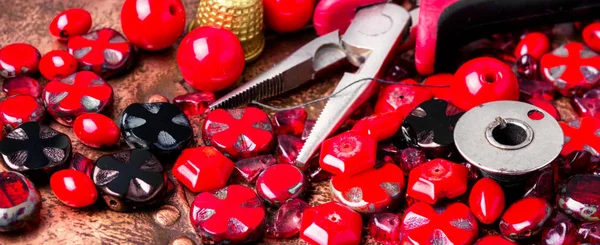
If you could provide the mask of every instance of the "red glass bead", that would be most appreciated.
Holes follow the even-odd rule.
[[[45,112],[45,108],[39,100],[29,95],[16,95],[9,97],[0,103],[0,119],[4,125],[10,128],[15,128],[21,124],[27,122],[35,121],[40,122],[43,120]]]
[[[489,178],[483,178],[478,181],[475,184],[472,188],[469,195],[469,205],[473,214],[482,223],[487,224],[491,224],[498,219],[504,210],[505,204],[505,200],[504,193],[501,186],[495,181]]]
[[[129,41],[134,45],[142,49],[149,50],[161,50],[173,45],[183,32],[185,27],[186,15],[184,7],[180,0],[152,0],[146,1],[126,0],[121,9],[121,24],[123,32]]]
[[[526,101],[531,104],[540,108],[549,114],[558,121],[559,119],[560,121],[560,116],[557,109],[556,108],[552,103],[551,101],[543,99],[535,99],[533,98]]]
[[[68,169],[59,171],[53,174],[50,179],[50,186],[55,196],[64,204],[71,207],[78,208],[89,206],[96,202],[98,195],[95,184],[93,182],[90,177],[83,173],[72,169]]]
[[[81,9],[74,8],[66,10],[55,16],[49,26],[50,33],[52,35],[60,40],[67,40],[72,37],[86,34],[90,29],[92,25],[92,19],[90,14],[88,11]]]
[[[119,128],[113,120],[104,115],[97,113],[85,113],[76,118],[73,124],[73,131],[75,135],[84,145],[95,148],[101,148],[115,146],[119,141],[121,133]]]
[[[314,126],[316,122],[315,120],[309,120],[311,119],[307,120],[306,120],[304,128],[302,134],[301,133],[301,138],[303,141],[307,140],[308,137]]]
[[[106,78],[128,69],[132,65],[134,58],[134,50],[132,45],[117,31],[109,28],[104,28],[86,34],[81,36],[77,36],[70,39],[67,45],[69,52],[78,60],[80,69],[94,72],[104,78]]]
[[[273,123],[276,129],[276,134],[290,134],[296,136],[301,136],[304,130],[307,117],[307,111],[303,108],[297,108],[289,110],[276,112],[273,118]]]
[[[324,170],[336,175],[353,175],[369,169],[375,165],[376,159],[377,142],[369,137],[350,131],[351,132],[346,132],[325,140],[322,145],[320,155],[320,167]]]
[[[76,170],[85,174],[89,177],[91,177],[95,162],[87,157],[79,153],[74,153],[71,159],[71,161],[69,167],[71,169]]]
[[[584,41],[587,46],[596,51],[600,51],[600,22],[595,22],[593,23],[588,25],[583,29],[582,36]]]
[[[396,208],[400,201],[404,187],[404,174],[398,166],[388,163],[377,169],[368,170],[352,176],[341,175],[332,177],[330,184],[332,193],[335,199],[343,204],[356,211],[363,213],[373,213],[391,211]]]
[[[208,92],[200,91],[178,96],[173,99],[173,104],[177,105],[186,115],[191,116],[195,115],[199,115],[206,112],[209,105],[215,101],[215,96],[213,92]]]
[[[561,154],[561,155],[565,156],[574,151],[580,150],[584,150],[598,156],[600,151],[600,119],[595,117],[583,117],[568,123],[560,122],[559,123],[564,133],[565,141]]]
[[[11,231],[23,228],[28,224],[34,221],[36,221],[39,216],[42,200],[40,194],[31,181],[21,174],[16,172],[8,171],[0,172],[0,231]]]
[[[549,101],[553,100],[556,90],[552,83],[545,81],[537,80],[519,79],[519,87],[522,98],[526,99],[530,98],[539,99],[549,100]]]
[[[416,86],[408,86],[404,84],[418,84],[414,79],[406,79],[397,84],[385,86],[380,91],[374,110],[375,115],[387,112],[396,112],[398,116],[397,120],[401,121],[416,107],[421,103],[432,98],[432,94],[427,88]]]
[[[238,172],[246,181],[250,183],[254,182],[260,173],[265,169],[276,164],[277,164],[277,159],[272,155],[264,155],[255,157],[242,159],[235,162],[235,167]]]
[[[550,202],[554,202],[555,192],[554,187],[555,189],[553,174],[554,176],[554,171],[552,167],[546,167],[546,168],[539,170],[535,172],[526,180],[525,185],[525,193],[523,197],[536,197],[543,198]]]
[[[319,181],[326,180],[332,177],[331,173],[328,172],[323,170],[318,164],[311,164],[308,171],[309,171],[309,175],[308,176],[310,180],[314,182]]]
[[[424,152],[418,149],[409,147],[402,150],[401,155],[401,161],[399,165],[402,170],[407,174],[413,169],[422,164],[428,161],[427,160],[427,159]]]
[[[211,191],[225,187],[230,176],[235,166],[233,162],[218,151],[214,147],[208,146],[201,146],[203,147],[190,148],[183,150],[181,154],[175,163],[172,170],[173,175],[184,185],[193,192],[198,192]]]
[[[371,216],[368,225],[369,234],[377,243],[387,245],[396,245],[400,244],[400,239],[401,235],[400,228],[401,223],[399,214],[387,213],[378,213]]]
[[[537,235],[541,230],[544,224],[550,217],[552,213],[552,207],[544,199],[532,197],[526,197],[514,203],[506,210],[502,216],[499,224],[500,226],[500,232],[505,236],[515,240],[518,239],[525,239]]]
[[[226,29],[207,26],[202,26],[193,30],[186,35],[179,46],[177,53],[177,61],[180,71],[186,82],[196,89],[204,91],[215,92],[230,87],[241,75],[243,71],[245,62],[245,56],[241,44],[236,35]]]
[[[401,229],[403,233],[401,240],[402,244],[470,244],[474,242],[478,234],[478,225],[477,221],[467,206],[461,203],[453,203],[446,206],[435,207],[423,202],[418,202],[407,209],[403,218]]]
[[[587,243],[592,244],[600,244],[600,222],[586,222],[580,224],[577,232],[578,236],[577,241],[583,244]]]
[[[22,43],[13,43],[0,48],[0,74],[5,78],[11,78],[23,75],[24,76],[32,76],[38,73],[38,67],[41,57],[40,52],[34,47],[28,44]]]
[[[293,165],[285,164],[277,164],[267,168],[258,177],[256,183],[256,189],[259,196],[264,200],[271,204],[280,205],[292,199],[300,197],[304,192],[306,185],[305,177],[302,171]]]
[[[41,59],[39,64],[39,68],[40,72],[46,79],[50,80],[57,79],[61,79],[70,75],[77,71],[78,64],[76,59],[69,52],[62,50],[54,50],[45,54]]]
[[[378,168],[382,166],[386,163],[391,163],[397,165],[401,162],[401,157],[400,159],[401,152],[398,148],[393,145],[389,144],[378,144],[376,156],[377,162],[374,168]]]
[[[539,75],[538,62],[534,57],[528,54],[526,54],[517,59],[515,66],[516,68],[516,74],[519,79],[535,80],[539,80]]]
[[[474,245],[518,245],[517,243],[507,239],[504,237],[500,235],[488,235],[483,237],[476,241]]]
[[[577,42],[572,42],[559,47],[550,53],[545,54],[540,61],[541,72],[547,81],[553,82],[554,86],[565,96],[569,95],[577,90],[582,89],[588,90],[598,83],[600,64],[600,56],[586,47],[582,44]]]
[[[598,117],[600,118],[600,89],[592,89],[587,92],[580,97],[578,96],[573,98],[573,104],[575,108],[581,116],[585,116]]]
[[[360,120],[353,126],[352,131],[371,137],[377,141],[381,141],[388,138],[392,137],[396,133],[400,127],[401,122],[398,118],[396,113],[392,112],[387,112],[385,113],[375,114],[364,118]]]
[[[550,42],[548,38],[545,34],[538,32],[531,32],[524,35],[517,45],[517,46],[514,52],[515,57],[521,57],[525,55],[530,55],[538,61],[543,55],[549,51],[550,47]]]
[[[460,164],[464,166],[468,169],[468,184],[471,185],[475,183],[480,177],[479,169],[475,166],[472,164],[468,162],[461,162]]]
[[[452,85],[451,89],[454,97],[453,104],[466,111],[478,105],[493,101],[504,100],[519,100],[519,89],[517,77],[509,66],[496,59],[487,57],[481,57],[469,61],[463,64],[455,73],[455,81]]]
[[[311,20],[315,3],[313,0],[263,0],[265,25],[270,29],[280,33],[288,33],[297,31],[303,27]]]
[[[576,175],[568,179],[558,190],[557,201],[558,206],[567,214],[581,221],[593,221],[595,222],[600,221],[600,211],[598,211],[598,207],[600,207],[600,189],[597,187],[600,186],[600,176],[591,175]]]
[[[225,154],[233,158],[247,158],[270,152],[272,148],[275,138],[272,125],[270,120],[266,113],[259,109],[251,107],[243,109],[235,109],[229,110],[219,109],[209,112],[202,128],[202,135],[206,145],[211,145],[215,147]]]
[[[407,196],[430,204],[434,204],[441,198],[453,198],[461,195],[466,192],[467,188],[468,171],[465,166],[442,159],[435,159],[418,166],[410,171],[407,189]]]
[[[548,222],[546,223],[544,228],[542,234],[541,240],[543,245],[567,245],[576,244],[577,236],[577,226],[564,214],[560,212],[555,212]]]
[[[424,81],[424,85],[439,86],[439,87],[428,87],[429,91],[433,94],[433,97],[451,102],[453,98],[453,94],[450,86],[454,83],[454,79],[455,79],[453,74],[439,73],[441,74],[437,74],[427,77]],[[442,86],[448,86],[446,87],[441,87]]]
[[[582,151],[578,150],[572,152],[566,156],[558,158],[552,162],[552,166],[554,167],[556,176],[555,180],[559,181],[563,181],[570,177],[574,175],[581,174],[585,174],[590,172],[597,168],[600,164],[600,156],[596,155],[584,150]]]
[[[281,239],[294,237],[298,234],[300,230],[302,213],[311,206],[300,199],[293,199],[283,204],[278,210],[273,221],[269,222],[265,231],[265,236],[269,238],[276,238]]]
[[[24,76],[14,77],[16,78],[5,79],[2,85],[2,89],[6,94],[7,96],[20,95],[29,95],[37,98],[41,96],[42,91],[42,87],[36,79]]]
[[[202,237],[205,243],[210,241],[221,244],[235,244],[254,241],[260,238],[265,220],[265,209],[261,201],[251,188],[239,185],[231,185],[221,189],[211,192],[203,192],[196,196],[190,208],[190,219],[192,224],[196,230]]]
[[[309,244],[330,245],[343,245],[359,244],[361,240],[362,224],[362,218],[360,214],[340,204],[334,202],[330,202],[324,204],[306,209],[303,213],[301,221],[301,225],[300,238]]]
[[[296,137],[291,135],[278,135],[277,140],[278,138],[277,152],[279,163],[285,163],[294,165],[304,171],[309,167],[308,164],[303,164],[296,162],[297,156],[305,142]]]
[[[112,87],[96,74],[89,71],[81,71],[59,80],[54,80],[45,85],[43,96],[44,101],[49,113],[60,123],[67,126],[71,126],[76,118],[86,112],[101,112],[112,103],[113,97],[113,91]]]

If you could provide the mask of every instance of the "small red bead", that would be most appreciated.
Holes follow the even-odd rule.
[[[142,49],[149,50],[159,50],[164,49],[172,45],[180,36],[184,30],[186,19],[186,15],[184,7],[180,0],[148,0],[144,1],[132,0],[126,0],[121,9],[121,24],[123,32],[129,41],[134,45]]]
[[[488,235],[483,237],[476,241],[474,245],[518,245],[518,244],[512,241],[507,239],[504,237],[500,235]]]
[[[40,52],[34,47],[28,44],[22,43],[13,43],[0,48],[0,74],[5,78],[11,78],[22,75],[27,76],[32,76],[38,73],[38,67],[41,57]]]
[[[199,115],[206,112],[209,105],[215,101],[215,97],[214,93],[201,91],[178,96],[173,99],[173,104],[177,105],[186,115],[191,116],[195,115]]]
[[[250,183],[254,182],[260,173],[265,169],[276,164],[277,164],[277,159],[272,155],[264,155],[255,157],[242,159],[235,162],[235,167],[239,174],[243,178]]]
[[[442,159],[434,159],[426,163],[418,166],[410,171],[407,189],[407,196],[430,204],[434,204],[441,198],[455,198],[465,193],[467,189],[468,170],[465,166]]]
[[[71,54],[66,51],[62,50],[54,50],[47,53],[41,58],[39,66],[40,73],[48,80],[61,79],[70,75],[76,72],[78,65],[77,61]]]
[[[290,110],[282,111],[275,113],[273,119],[273,123],[276,129],[276,134],[290,134],[296,136],[301,136],[305,127],[305,123],[307,118],[307,111],[303,108],[296,108]]]
[[[86,113],[77,117],[73,124],[73,131],[75,135],[81,142],[87,146],[95,148],[101,148],[114,146],[119,142],[120,136],[120,129],[113,120],[104,115],[97,113]]]
[[[532,32],[527,34],[520,40],[515,49],[514,53],[515,57],[519,58],[524,55],[529,55],[533,56],[538,61],[543,55],[549,51],[550,47],[550,42],[548,38],[545,34],[538,32]]]
[[[277,164],[266,169],[259,175],[256,184],[256,189],[259,196],[264,200],[272,204],[279,205],[302,195],[306,187],[305,177],[301,170],[292,165],[286,164]]]
[[[279,163],[283,163],[290,164],[294,165],[304,171],[310,166],[307,164],[296,162],[297,157],[305,142],[295,136],[287,135],[283,135],[278,135],[277,140],[277,152]]]
[[[451,89],[453,93],[453,104],[466,111],[476,106],[489,102],[504,100],[519,100],[519,89],[517,77],[509,66],[502,62],[496,59],[488,57],[482,57],[473,59],[465,63],[459,68],[455,74],[455,81],[452,85]]]
[[[36,98],[32,96],[28,95],[15,95],[10,97],[9,97],[0,103],[0,119],[4,125],[10,128],[15,128],[21,124],[27,122],[35,121],[40,122],[44,119],[45,109],[41,102]]]
[[[290,238],[298,235],[300,230],[302,213],[308,208],[310,207],[308,204],[300,199],[294,199],[287,202],[280,207],[277,212],[273,221],[269,222],[265,231],[265,236],[271,238]]]
[[[68,169],[66,170],[61,170],[53,174],[50,179],[50,186],[55,196],[64,204],[71,207],[80,208],[91,205],[96,202],[98,195],[95,184],[93,182],[90,177],[83,173],[72,169]]]
[[[552,207],[544,199],[532,197],[526,197],[512,204],[503,214],[499,224],[500,226],[500,231],[503,235],[512,239],[525,239],[534,236],[540,232],[544,224],[550,217],[552,213]]]
[[[179,46],[177,53],[177,61],[180,71],[186,82],[196,89],[204,91],[215,92],[229,87],[234,84],[241,75],[244,69],[245,61],[245,56],[241,44],[236,35],[226,29],[207,26],[203,26],[195,29],[186,35]]]
[[[324,204],[306,209],[302,216],[300,238],[309,244],[322,245],[348,245],[359,244],[361,240],[362,224],[362,218],[360,214],[340,204],[334,202],[330,202]]]
[[[389,245],[400,245],[400,238],[402,235],[400,229],[401,222],[400,218],[401,218],[398,214],[388,213],[377,213],[371,216],[368,226],[369,234],[374,240],[380,244]]]
[[[294,32],[305,26],[312,17],[314,6],[315,5],[314,0],[263,0],[265,25],[270,29],[280,33],[285,33]]]
[[[588,46],[595,51],[600,51],[600,22],[595,22],[593,23],[588,25],[583,29],[582,36],[585,43]]]
[[[597,84],[600,73],[600,56],[582,44],[577,42],[570,42],[546,54],[541,58],[540,63],[541,72],[546,80],[552,82],[559,92],[566,96],[576,93],[579,90],[587,90],[593,87]]]
[[[82,9],[72,8],[64,11],[57,15],[52,21],[49,26],[50,33],[55,37],[61,40],[67,40],[72,37],[82,35],[87,33],[90,29],[92,25],[92,19],[90,13],[87,11]]]
[[[370,137],[359,134],[355,132],[350,131],[330,138],[324,141],[321,148],[320,159],[320,167],[324,170],[336,175],[353,175],[364,171],[370,169],[375,165],[376,161],[377,142]]]
[[[173,175],[184,185],[193,192],[211,191],[225,187],[230,176],[235,166],[233,162],[218,151],[214,147],[208,146],[204,146],[200,147],[184,149],[175,163],[172,170]]]
[[[388,112],[396,112],[398,115],[398,120],[401,121],[416,107],[421,103],[432,98],[432,94],[427,88],[415,86],[408,86],[403,84],[418,84],[414,79],[405,79],[399,84],[389,85],[381,89],[374,109],[374,113],[377,114]]]
[[[505,197],[501,186],[495,181],[489,178],[483,178],[478,181],[475,184],[472,188],[469,195],[469,205],[473,214],[482,223],[487,224],[491,224],[498,219],[504,210],[505,204]]]
[[[41,96],[42,91],[42,87],[36,79],[24,76],[14,77],[16,78],[5,79],[2,85],[2,89],[8,96],[19,95],[29,95],[37,98]]]
[[[387,113],[376,114],[366,117],[360,120],[353,126],[352,131],[371,137],[377,141],[381,141],[391,137],[398,131],[402,122],[403,121],[399,120],[397,114],[393,112],[385,112]]]
[[[424,85],[441,86],[439,87],[428,87],[429,91],[433,94],[433,97],[451,102],[453,98],[453,94],[450,87],[454,82],[454,74],[439,73],[441,74],[436,74],[426,78],[424,81]],[[440,87],[442,86],[448,86],[446,87]]]
[[[560,121],[559,123],[564,133],[565,141],[561,154],[563,156],[568,156],[571,152],[579,150],[585,150],[597,156],[600,152],[600,119],[595,117],[583,117],[568,123]]]

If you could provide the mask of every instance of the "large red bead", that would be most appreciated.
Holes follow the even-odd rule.
[[[315,5],[314,0],[263,0],[265,25],[270,29],[280,33],[295,32],[305,26],[312,17],[313,10]]]
[[[296,136],[301,136],[305,127],[305,123],[307,118],[307,111],[303,108],[296,108],[290,110],[282,111],[275,113],[273,119],[273,123],[276,129],[276,134],[290,134]]]
[[[186,115],[190,116],[195,115],[199,115],[206,112],[209,105],[215,101],[215,97],[214,93],[210,92],[199,91],[178,96],[173,99],[173,104],[177,105]]]
[[[24,227],[29,223],[36,220],[39,216],[42,200],[40,194],[31,181],[21,174],[16,172],[8,171],[0,172],[0,231],[13,231]]]
[[[524,35],[517,45],[514,52],[514,56],[518,58],[525,55],[530,55],[538,61],[543,55],[549,51],[550,46],[550,42],[548,38],[545,34],[538,32],[531,32]]]
[[[396,112],[398,116],[397,120],[401,121],[416,107],[421,103],[432,98],[432,94],[427,88],[416,86],[412,86],[409,84],[418,84],[414,79],[407,79],[400,82],[400,84],[389,85],[381,89],[378,96],[377,102],[374,109],[374,113],[377,114],[388,112]]]
[[[82,35],[87,33],[90,29],[92,25],[92,19],[90,14],[87,10],[74,8],[66,10],[55,16],[49,26],[50,33],[52,35],[60,40],[67,40],[72,37]]]
[[[512,241],[507,239],[504,237],[500,235],[488,235],[483,237],[476,241],[474,245],[518,245],[518,244]]]
[[[113,120],[104,115],[97,113],[85,113],[76,118],[73,124],[73,131],[76,137],[84,144],[90,147],[97,148],[101,148],[114,146],[119,142],[120,136],[120,129]]]
[[[574,151],[580,150],[584,150],[589,152],[596,156],[598,156],[600,152],[600,119],[595,117],[583,117],[568,123],[560,122],[559,123],[564,133],[565,143],[561,152],[561,156],[566,156]]]
[[[93,182],[90,177],[83,173],[72,169],[68,169],[59,171],[53,174],[50,179],[50,186],[55,196],[64,204],[71,207],[79,208],[89,206],[96,202],[98,195],[95,184]]]
[[[10,128],[15,128],[21,124],[27,122],[35,121],[40,122],[44,119],[45,109],[41,102],[36,98],[32,96],[28,95],[17,95],[9,97],[0,103],[0,119],[4,125]]]
[[[484,103],[502,100],[519,100],[519,89],[517,77],[510,67],[501,61],[490,57],[479,57],[471,60],[463,64],[455,73],[455,81],[452,85],[453,97],[452,103],[458,107],[466,111],[476,106]]]
[[[468,170],[465,166],[442,159],[434,159],[411,170],[409,174],[409,178],[407,188],[407,196],[430,204],[434,204],[441,198],[453,198],[461,195],[465,193],[467,189]]]
[[[399,245],[400,243],[401,234],[400,227],[401,223],[400,218],[401,218],[398,214],[388,213],[378,213],[372,215],[369,221],[368,226],[369,234],[374,240],[380,244],[389,245]]]
[[[361,240],[362,224],[362,218],[360,214],[340,204],[334,202],[330,202],[324,204],[306,209],[302,216],[300,238],[309,244],[328,245],[346,245],[359,244]]]
[[[48,83],[44,89],[43,98],[49,113],[60,123],[67,126],[71,126],[76,118],[80,115],[87,112],[101,112],[112,103],[113,95],[113,91],[112,87],[97,75],[89,71],[81,71],[59,80],[54,80]]]
[[[362,135],[355,132],[349,131],[330,138],[324,141],[321,147],[320,158],[320,167],[324,170],[336,175],[346,175],[350,176],[362,172],[371,168],[375,165],[376,161],[377,142],[373,139],[367,136]]]
[[[39,68],[40,72],[46,79],[50,80],[57,79],[61,79],[70,75],[76,72],[78,67],[77,60],[71,54],[66,51],[62,50],[54,50],[45,54],[41,59],[39,64]]]
[[[121,9],[121,24],[123,32],[129,41],[136,46],[142,49],[149,50],[159,50],[164,49],[172,45],[184,31],[186,16],[184,6],[180,0],[148,0],[144,1],[134,0],[126,0]]]
[[[251,188],[239,185],[231,185],[221,189],[211,192],[203,192],[196,196],[190,208],[190,219],[192,224],[196,230],[202,237],[205,242],[212,241],[221,244],[236,244],[246,242],[251,242],[257,240],[263,232],[262,228],[265,222],[265,209],[261,201]]]
[[[306,181],[303,172],[295,166],[288,164],[278,164],[265,169],[258,177],[256,183],[256,189],[259,196],[264,200],[272,204],[279,205],[295,198],[299,197],[303,194],[306,187]]]
[[[387,112],[385,113],[375,114],[364,118],[360,120],[353,126],[352,131],[365,135],[369,136],[377,141],[381,141],[388,138],[392,137],[398,130],[402,122],[403,121],[399,120],[397,114],[393,112]]]
[[[347,176],[343,175],[333,176],[330,181],[331,191],[335,199],[354,210],[363,213],[372,213],[392,211],[396,208],[402,197],[402,193],[405,185],[403,172],[399,167],[390,163],[388,163],[377,169],[368,170],[352,176]]]
[[[211,191],[225,187],[230,176],[235,166],[233,162],[213,147],[209,146],[204,146],[200,147],[184,149],[175,163],[172,170],[173,175],[184,185],[193,192]]]
[[[28,44],[22,43],[13,43],[0,48],[0,74],[5,78],[11,78],[22,75],[27,76],[32,76],[38,73],[38,67],[41,57],[40,52],[34,47]]]
[[[243,71],[245,63],[245,56],[241,44],[236,35],[226,29],[207,26],[203,26],[195,29],[187,34],[182,41],[177,52],[177,61],[180,71],[186,82],[196,89],[204,91],[215,92],[230,87],[241,75]]]
[[[434,98],[445,100],[452,103],[453,95],[450,85],[454,83],[454,74],[439,73],[441,74],[437,74],[427,77],[424,81],[424,85],[436,86],[434,87],[428,87],[429,91],[432,93]]]
[[[401,229],[403,233],[401,240],[402,244],[426,244],[430,245],[439,244],[462,244],[464,245],[473,243],[477,237],[478,233],[478,225],[477,221],[467,206],[461,203],[453,203],[446,206],[435,207],[423,202],[418,202],[407,209],[403,218]]]
[[[8,96],[19,95],[29,95],[37,98],[41,96],[42,91],[42,87],[36,79],[24,76],[20,76],[15,78],[5,79],[2,85],[2,89]]]
[[[596,51],[600,51],[600,22],[595,22],[593,23],[588,25],[583,29],[582,36],[584,41],[587,46]]]
[[[270,152],[274,144],[275,137],[272,124],[266,113],[259,109],[251,107],[243,109],[235,109],[229,110],[219,109],[209,112],[202,128],[202,135],[206,145],[211,145],[218,149],[225,154],[235,158],[247,158]]]
[[[550,53],[545,54],[540,61],[541,72],[547,81],[553,82],[555,87],[564,95],[566,96],[581,89],[586,90],[591,88],[597,84],[600,73],[600,56],[580,43],[576,42],[572,42],[559,47]]]
[[[512,204],[503,214],[499,224],[501,233],[503,235],[512,239],[523,239],[532,237],[540,232],[544,224],[550,217],[552,213],[552,206],[543,199],[542,198],[526,197]]]
[[[472,188],[469,195],[469,205],[471,210],[477,219],[482,223],[487,224],[491,224],[498,219],[504,210],[505,204],[505,197],[501,186],[495,181],[489,178],[483,178],[478,181],[475,184]]]
[[[579,220],[586,221],[592,221],[596,222],[600,221],[600,212],[597,207],[600,207],[600,181],[600,176],[597,176],[588,174],[586,175],[576,175],[568,179],[559,189],[557,197],[557,204],[565,213]]]

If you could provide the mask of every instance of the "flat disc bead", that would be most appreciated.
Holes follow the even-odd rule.
[[[260,174],[257,180],[256,185],[257,192],[261,198],[270,203],[278,205],[286,202],[303,194],[306,184],[304,175],[301,170],[294,166],[289,164],[277,164],[266,169]]]
[[[41,57],[40,52],[34,47],[28,44],[22,43],[13,43],[0,48],[0,75],[6,78],[11,78],[22,75],[29,76],[35,75],[38,71],[38,67]]]
[[[29,95],[17,95],[9,97],[0,103],[0,119],[4,125],[10,128],[15,128],[23,123],[30,122],[41,122],[44,118],[45,113],[45,109],[41,101],[34,97]]]
[[[50,177],[50,186],[55,196],[64,204],[71,207],[79,208],[91,205],[97,200],[98,194],[95,186],[92,180],[84,173],[71,169],[67,169],[56,172]]]
[[[39,215],[41,207],[41,196],[31,181],[21,174],[9,171],[7,172],[0,172],[0,231],[4,232],[16,230],[24,227],[30,222],[34,221]]]

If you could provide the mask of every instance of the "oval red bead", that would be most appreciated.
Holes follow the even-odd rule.
[[[95,184],[93,182],[90,177],[83,173],[72,169],[68,169],[55,172],[50,179],[50,186],[55,196],[64,204],[71,207],[79,208],[89,206],[96,202],[98,195]]]
[[[314,0],[263,0],[265,25],[270,29],[280,33],[295,32],[305,26],[312,17],[314,6]]]
[[[533,56],[535,60],[539,60],[542,56],[549,51],[550,47],[550,42],[548,38],[545,34],[538,32],[532,32],[527,34],[520,40],[515,49],[514,53],[515,57],[519,58],[520,57],[527,54]]]
[[[49,26],[50,33],[55,37],[61,40],[67,40],[72,37],[82,35],[87,33],[90,29],[92,25],[92,19],[90,13],[87,11],[82,9],[72,8],[64,11],[57,15],[52,21]]]
[[[362,218],[360,214],[340,204],[334,202],[330,202],[324,204],[306,209],[303,213],[301,223],[300,238],[309,244],[328,245],[348,245],[359,244],[361,240],[362,224]]]
[[[84,144],[90,147],[97,148],[111,147],[117,144],[120,138],[120,129],[113,120],[104,115],[97,113],[86,113],[77,117],[73,124],[73,131],[76,137]]]
[[[420,165],[410,171],[407,189],[407,196],[430,204],[434,204],[441,198],[453,198],[461,195],[465,193],[467,189],[468,170],[465,166],[442,159],[434,159],[426,163]]]
[[[595,51],[600,51],[600,22],[595,22],[593,23],[588,25],[583,29],[582,36],[585,43],[588,46]]]
[[[19,95],[29,95],[37,98],[41,96],[42,91],[42,87],[36,79],[24,76],[14,77],[16,78],[5,79],[2,85],[2,89],[8,96]]]
[[[28,95],[15,95],[8,98],[1,102],[0,103],[0,119],[5,126],[9,126],[9,128],[15,128],[21,124],[27,122],[35,121],[40,122],[44,119],[45,109],[41,102],[36,98],[32,96]]]
[[[48,80],[61,79],[70,75],[76,72],[78,65],[77,61],[71,54],[66,51],[62,50],[54,50],[47,53],[41,58],[39,66],[40,73]]]
[[[38,67],[41,57],[40,52],[34,47],[28,44],[22,43],[13,43],[0,48],[0,75],[6,78],[11,78],[22,75],[27,76],[32,76],[38,73]]]
[[[149,0],[145,1],[135,0],[126,0],[121,9],[121,24],[123,32],[129,41],[134,45],[142,49],[149,50],[159,50],[164,49],[172,45],[184,31],[186,16],[184,6],[180,0]]]
[[[258,177],[256,183],[256,189],[259,196],[264,200],[272,204],[279,205],[302,195],[306,187],[305,177],[301,170],[294,166],[289,164],[278,164],[265,169]]]
[[[387,112],[385,113],[375,114],[364,118],[360,120],[353,126],[352,131],[365,135],[370,136],[378,142],[389,138],[393,136],[398,130],[402,122],[403,121],[399,120],[397,114],[393,112]]]
[[[474,215],[481,223],[490,224],[496,221],[500,216],[504,210],[505,204],[505,198],[504,193],[500,185],[492,179],[488,178],[482,178],[473,186],[469,195],[469,205]]]
[[[512,239],[523,239],[531,237],[539,233],[543,227],[544,223],[549,219],[552,213],[552,207],[543,198],[527,197],[512,204],[503,214],[499,224],[501,234]]]

